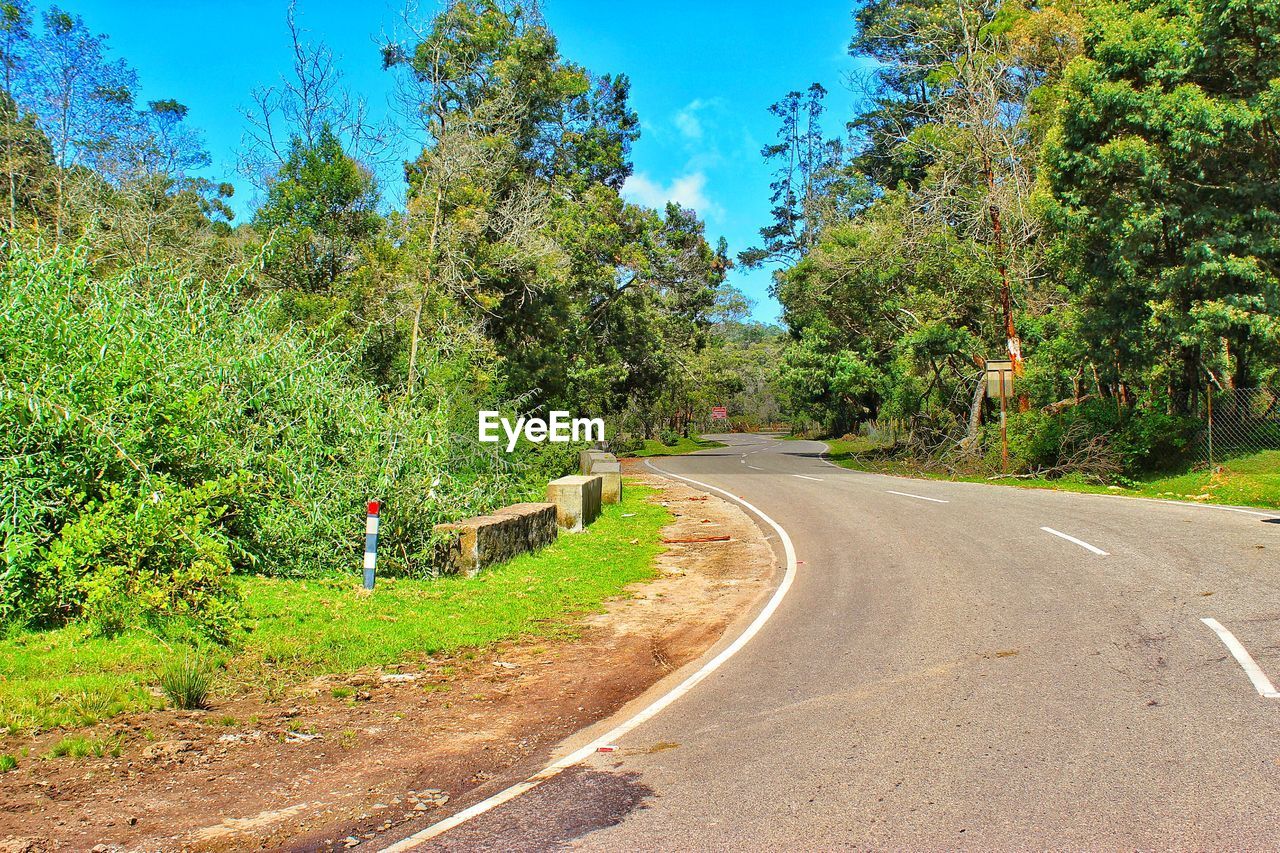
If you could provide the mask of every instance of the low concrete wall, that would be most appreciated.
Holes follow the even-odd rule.
[[[590,475],[593,462],[597,460],[607,460],[617,461],[616,457],[607,451],[596,449],[581,450],[579,456],[579,464],[580,474],[585,475]]]
[[[554,541],[558,533],[556,505],[549,503],[526,503],[503,508],[488,515],[470,518],[455,523],[435,525],[434,530],[448,536],[437,548],[434,564],[441,573],[460,573],[471,577],[481,570],[524,553],[537,550]]]
[[[620,503],[622,499],[622,477],[620,463],[617,461],[595,460],[589,473],[600,477],[602,481],[602,493],[601,498],[603,504]]]
[[[616,456],[608,452],[596,450],[580,451],[580,466],[582,475],[599,475],[602,479],[602,502],[606,504],[619,503],[622,498],[622,478],[620,464]]]
[[[573,475],[560,478],[549,483],[547,493],[548,502],[555,504],[557,521],[560,527],[572,532],[581,532],[598,517],[601,509],[602,479],[599,475]]]

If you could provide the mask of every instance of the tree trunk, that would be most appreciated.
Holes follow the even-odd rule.
[[[979,428],[982,422],[983,404],[985,399],[986,385],[986,376],[985,372],[978,377],[971,401],[966,435],[961,443],[961,447],[964,452],[975,452],[978,446]]]

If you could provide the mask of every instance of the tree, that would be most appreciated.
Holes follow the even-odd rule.
[[[107,36],[92,34],[82,19],[53,6],[43,14],[43,30],[34,44],[34,55],[30,67],[30,97],[42,129],[50,140],[55,168],[50,174],[54,185],[54,238],[61,242],[68,228],[72,202],[71,193],[82,167],[93,169],[112,159],[121,143],[129,137],[136,117],[133,108],[136,73],[122,60],[108,57]]]
[[[238,164],[239,171],[261,192],[265,193],[293,153],[295,139],[300,139],[304,149],[318,149],[326,132],[336,138],[345,154],[370,171],[390,155],[391,126],[372,119],[367,101],[347,88],[336,57],[326,44],[310,44],[298,19],[296,1],[291,0],[285,15],[292,57],[292,76],[282,76],[277,84],[255,88],[251,95],[251,104],[240,110],[248,126],[241,140]]]
[[[23,225],[35,225],[48,214],[52,206],[50,192],[53,163],[52,150],[47,138],[38,127],[34,115],[21,115],[17,105],[9,94],[0,92],[0,167],[5,177],[4,192],[5,230],[10,234]]]
[[[826,89],[815,82],[804,93],[793,91],[769,108],[770,113],[779,119],[778,142],[764,147],[761,154],[766,161],[778,164],[771,187],[772,223],[761,229],[762,245],[739,253],[739,261],[748,268],[757,268],[769,262],[797,262],[817,241],[825,220],[837,201],[837,182],[842,164],[842,146],[838,140],[829,140],[823,135],[821,120]]]
[[[1173,413],[1189,413],[1208,364],[1218,360],[1239,386],[1254,383],[1259,365],[1275,361],[1280,338],[1280,247],[1275,238],[1280,222],[1280,190],[1274,178],[1280,163],[1280,88],[1280,3],[1270,0],[1242,4],[1223,0],[1179,0],[1163,3],[1123,0],[1089,8],[1083,54],[1067,67],[1057,119],[1043,156],[1058,250],[1068,269],[1067,282],[1082,305],[1082,328],[1106,384],[1131,403],[1130,386],[1163,387]]]
[[[336,283],[354,269],[359,260],[359,248],[378,232],[382,223],[377,211],[378,192],[374,177],[344,152],[336,134],[326,126],[319,130],[314,145],[309,146],[300,136],[294,138],[289,155],[269,189],[266,203],[256,214],[255,225],[270,233],[270,249],[265,271],[281,286],[315,294],[330,294]]]

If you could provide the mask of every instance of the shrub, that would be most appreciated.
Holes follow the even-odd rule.
[[[413,401],[385,398],[383,391],[362,379],[355,355],[332,350],[295,327],[280,328],[275,297],[242,298],[239,278],[209,283],[162,269],[146,269],[107,278],[94,277],[81,254],[61,251],[48,258],[11,245],[0,276],[0,627],[56,625],[85,616],[104,633],[135,625],[226,639],[238,623],[238,595],[231,576],[236,570],[295,576],[360,571],[365,500],[386,499],[380,569],[385,574],[427,574],[431,526],[541,494],[546,472],[563,466],[562,452],[497,454],[474,442],[476,400],[471,399],[472,353],[456,341],[428,341],[426,385]]]
[[[0,773],[5,773],[16,769],[18,765],[17,759],[12,754],[0,754]]]
[[[210,690],[211,676],[199,653],[191,653],[168,664],[160,674],[160,687],[175,708],[186,710],[201,709],[205,707]]]
[[[672,447],[678,445],[682,437],[679,432],[672,430],[664,430],[661,435],[661,442],[666,446]]]

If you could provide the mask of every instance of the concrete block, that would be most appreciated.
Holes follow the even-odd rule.
[[[606,451],[597,449],[580,450],[579,461],[580,474],[584,475],[588,475],[592,473],[592,466],[593,462],[598,460],[609,461],[617,461],[616,457],[612,454]]]
[[[598,517],[601,508],[602,478],[597,475],[571,475],[552,481],[548,484],[547,500],[556,506],[557,521],[560,527],[572,532],[579,532],[583,530]]]
[[[601,499],[604,504],[620,503],[622,499],[622,478],[620,462],[595,459],[588,474],[599,476],[602,480],[601,493]]]
[[[556,506],[549,503],[525,503],[502,508],[488,515],[475,517],[449,524],[436,525],[433,529],[445,536],[436,549],[434,564],[441,573],[473,576],[483,569],[508,560],[520,554],[537,550],[552,542],[558,534]]]

